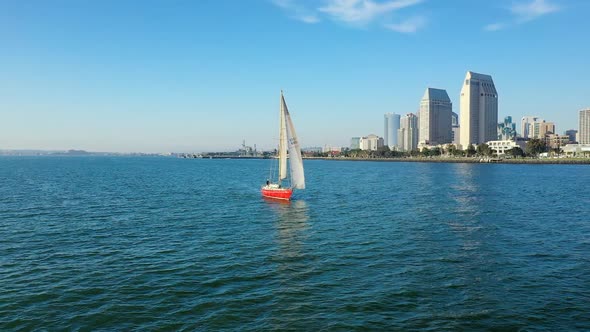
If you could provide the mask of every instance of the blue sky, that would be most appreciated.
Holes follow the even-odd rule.
[[[559,132],[576,127],[578,110],[590,106],[590,46],[588,42],[590,1],[556,0],[473,1],[469,0],[275,0],[121,1],[39,0],[35,1],[0,1],[0,149],[85,149],[93,151],[140,151],[145,152],[235,150],[245,138],[246,143],[269,149],[276,146],[279,92],[283,89],[303,146],[348,146],[350,137],[375,133],[383,136],[383,114],[416,112],[425,87],[447,88],[455,112],[459,113],[458,95],[467,69],[492,75],[499,93],[499,117],[537,115],[556,123]]]

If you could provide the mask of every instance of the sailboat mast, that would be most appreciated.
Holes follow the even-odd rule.
[[[287,176],[287,132],[285,115],[284,104],[284,99],[282,90],[281,89],[280,104],[280,118],[279,141],[279,174],[278,183],[280,184],[281,180],[285,179]]]

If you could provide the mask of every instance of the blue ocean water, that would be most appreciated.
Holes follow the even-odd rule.
[[[522,165],[362,162],[305,160],[308,189],[296,192],[294,202],[280,203],[261,199],[259,189],[268,176],[269,160],[230,160],[104,157],[0,157],[0,330],[326,330],[400,329],[409,330],[590,330],[590,168],[585,165]]]

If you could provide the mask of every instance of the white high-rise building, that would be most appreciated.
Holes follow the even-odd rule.
[[[400,128],[397,133],[398,138],[398,149],[405,151],[411,151],[417,149],[418,143],[418,139],[419,123],[418,118],[414,113],[409,113],[401,118],[400,123]]]
[[[393,113],[386,113],[384,116],[384,144],[388,146],[392,150],[398,145],[397,138],[397,132],[400,127],[400,115]]]
[[[361,137],[359,141],[360,149],[363,150],[368,150],[375,151],[384,146],[384,142],[383,138],[373,134],[369,135],[364,137]]]
[[[419,144],[432,145],[446,144],[452,142],[452,104],[446,90],[441,89],[427,88],[425,93],[420,103],[419,120]]]
[[[586,109],[584,109],[580,111],[579,116],[579,121],[578,142],[581,144],[590,144],[590,108]]]
[[[493,81],[491,76],[468,71],[465,78],[461,91],[460,100],[460,142],[463,149],[466,149],[471,144],[475,145],[489,141],[496,140],[497,136],[498,110],[498,95]]]
[[[521,119],[521,137],[526,138],[533,138],[535,134],[533,134],[535,130],[534,125],[537,122],[543,122],[543,121],[540,117],[534,116],[526,116]]]

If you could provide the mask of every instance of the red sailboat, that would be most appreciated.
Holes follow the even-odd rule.
[[[278,156],[279,164],[278,180],[275,184],[268,180],[261,190],[263,196],[269,198],[285,200],[290,200],[294,189],[305,189],[305,180],[301,152],[297,136],[282,92],[281,90],[280,103],[280,119],[279,142]],[[290,186],[284,187],[282,181],[286,179],[290,174]],[[287,167],[287,158],[289,161],[289,167]]]

